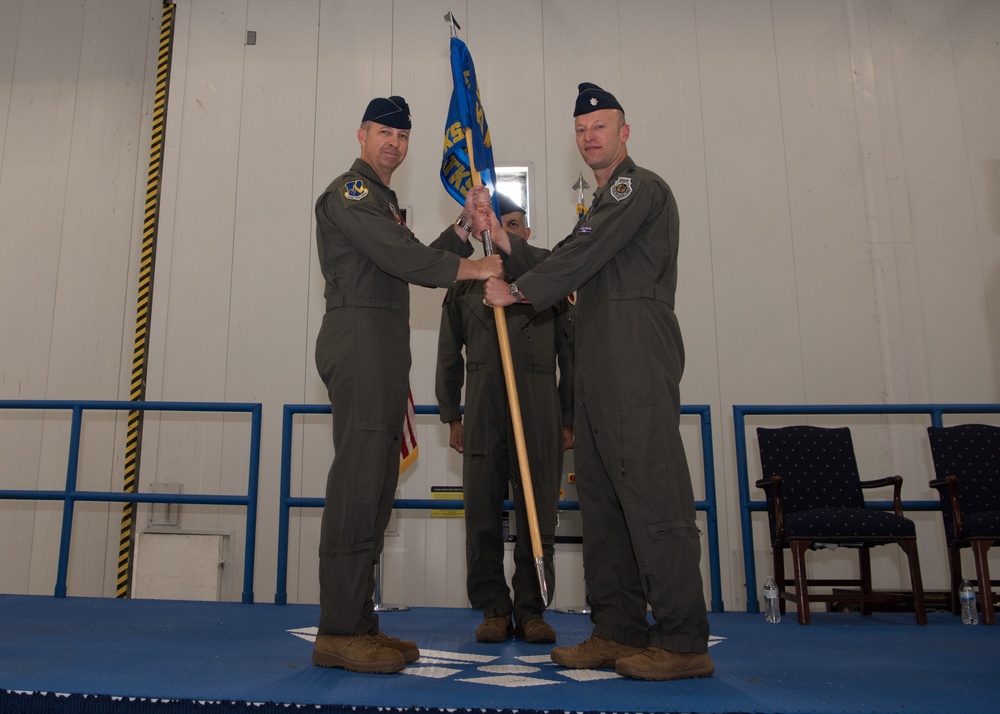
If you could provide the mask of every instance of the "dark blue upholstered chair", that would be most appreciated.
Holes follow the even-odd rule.
[[[962,577],[961,564],[961,548],[971,547],[974,557],[982,622],[991,625],[995,624],[994,601],[988,563],[988,551],[1000,537],[1000,427],[978,424],[967,424],[948,427],[928,427],[928,433],[936,477],[930,484],[939,494],[949,557],[952,612],[959,613],[957,594]]]
[[[770,528],[775,581],[779,588],[782,611],[786,600],[796,600],[799,624],[810,624],[809,602],[859,602],[863,614],[870,614],[874,602],[912,602],[918,624],[927,624],[926,610],[919,563],[914,523],[902,515],[900,494],[902,477],[896,476],[861,482],[849,428],[791,426],[782,428],[757,428],[763,478],[755,483],[765,491]],[[872,591],[870,548],[896,542],[907,554],[912,589],[911,593]],[[807,579],[804,556],[807,550],[832,545],[859,549],[860,577],[856,579]],[[894,486],[894,513],[866,508],[862,488]],[[861,591],[810,593],[810,586],[854,586]],[[785,579],[784,551],[787,547],[792,552],[793,580]],[[794,586],[794,595],[787,591],[787,586]]]

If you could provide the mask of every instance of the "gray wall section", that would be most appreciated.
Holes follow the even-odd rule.
[[[41,2],[6,0],[0,4],[0,335],[0,394],[4,398],[128,398],[140,241],[160,13],[159,2]],[[59,505],[8,501],[0,506],[0,588],[5,592],[52,592],[61,512]],[[2,484],[26,488],[59,488],[65,483],[68,419],[65,413],[51,412],[23,415],[5,411],[0,429],[0,469]],[[84,504],[78,508],[70,575],[75,593],[113,593],[118,523],[118,509]],[[95,490],[121,488],[125,424],[111,415],[93,415],[85,421],[86,442],[81,454],[80,488]]]
[[[408,98],[415,122],[409,157],[392,181],[419,237],[428,242],[458,214],[437,177],[450,87],[446,11],[454,10],[475,61],[498,162],[531,166],[534,240],[552,246],[573,227],[578,173],[593,181],[574,146],[571,117],[577,82],[593,81],[616,93],[628,112],[631,155],[672,184],[682,216],[681,272],[677,303],[688,354],[683,400],[713,407],[725,605],[736,610],[745,602],[730,405],[760,403],[996,402],[1000,345],[1000,88],[1000,5],[990,0],[885,2],[881,0],[494,1],[180,0],[177,11],[147,390],[149,399],[263,402],[264,409],[256,596],[267,601],[274,591],[281,405],[325,400],[311,354],[323,311],[322,282],[315,260],[312,207],[316,195],[359,154],[355,131],[368,98],[398,93]],[[4,0],[0,5],[0,374],[0,398],[127,398],[161,2]],[[243,417],[147,417],[141,482],[181,483],[185,492],[240,492],[245,482],[249,428]],[[462,521],[403,511],[386,543],[384,595],[416,605],[465,606]],[[0,592],[49,593],[53,587],[61,509],[48,504],[0,502]],[[62,414],[0,415],[0,487],[53,488],[61,486],[69,420]],[[924,419],[854,420],[859,459],[868,476],[902,473],[907,499],[932,498]],[[117,507],[79,507],[68,583],[71,595],[112,595],[119,528]],[[435,417],[418,417],[420,458],[401,480],[400,497],[425,498],[432,486],[460,484],[460,463]],[[98,414],[87,420],[80,478],[89,489],[121,487],[124,419]],[[413,288],[412,388],[417,404],[433,403],[434,357],[441,291]],[[320,496],[331,454],[327,421],[305,417],[296,429],[292,493]],[[293,514],[288,599],[314,602],[318,511]],[[242,518],[238,509],[184,507],[183,528],[233,531],[232,553],[243,553]],[[926,586],[944,587],[945,555],[936,516],[917,515]],[[557,605],[583,602],[579,550],[567,545],[559,551]],[[878,556],[878,584],[895,587],[907,580],[898,556],[889,550]],[[763,520],[755,523],[758,576],[769,570]],[[697,423],[684,425],[692,463],[700,467]],[[239,598],[240,564],[234,561],[227,599]],[[849,557],[826,555],[832,570],[851,571]]]

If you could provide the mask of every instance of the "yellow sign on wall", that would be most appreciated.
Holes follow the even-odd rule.
[[[431,500],[451,501],[463,499],[463,488],[460,486],[431,486]],[[459,518],[464,517],[464,509],[431,509],[431,516],[441,518]]]

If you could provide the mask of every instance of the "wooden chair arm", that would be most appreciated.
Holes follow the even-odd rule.
[[[942,479],[937,479],[930,482],[928,485],[938,490],[941,495],[945,495],[943,489],[947,488],[948,492],[948,498],[952,513],[953,524],[956,538],[963,540],[965,539],[964,527],[958,499],[958,477],[954,475],[950,475]]]
[[[894,475],[885,478],[865,481],[860,482],[863,489],[868,488],[882,487],[892,485],[893,487],[893,509],[896,515],[903,516],[901,501],[901,488],[903,480],[900,475]]]
[[[781,490],[782,476],[776,475],[769,478],[757,480],[755,485],[760,488],[766,491],[770,490],[773,507],[774,528],[776,537],[780,540],[784,540],[784,534],[783,513],[781,497]]]

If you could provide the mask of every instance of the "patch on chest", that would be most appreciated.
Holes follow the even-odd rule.
[[[631,179],[626,177],[619,177],[609,191],[612,197],[617,201],[621,201],[625,199],[631,194],[632,190]]]

